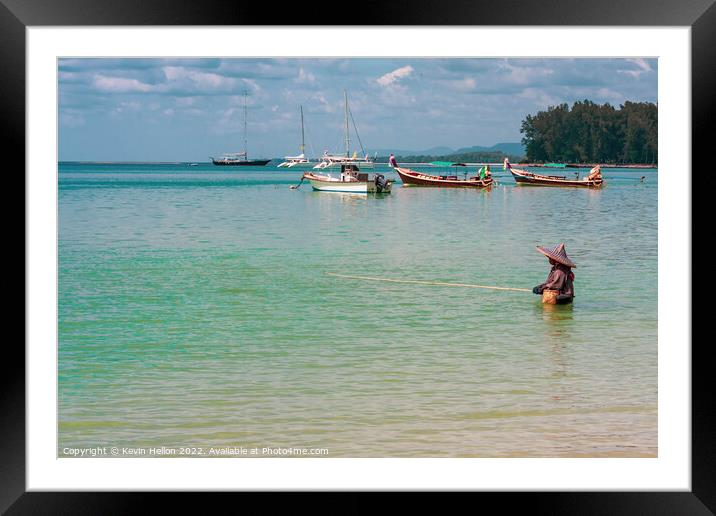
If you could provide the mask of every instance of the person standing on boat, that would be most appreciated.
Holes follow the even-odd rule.
[[[567,304],[572,302],[574,297],[574,275],[571,269],[577,267],[567,256],[564,243],[561,243],[553,248],[541,247],[536,247],[537,251],[543,254],[547,257],[552,268],[545,282],[533,288],[533,293],[543,296],[543,302],[553,304]],[[548,296],[544,296],[544,291],[551,291],[557,295],[549,297],[550,301],[544,300]]]
[[[397,168],[398,166],[397,162],[393,153],[391,153],[389,159],[389,166],[391,166],[393,168]]]

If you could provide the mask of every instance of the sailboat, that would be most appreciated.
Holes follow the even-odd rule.
[[[345,114],[345,155],[330,155],[325,152],[321,163],[314,168],[340,167],[340,174],[337,178],[328,173],[304,172],[301,181],[308,180],[311,184],[314,190],[350,193],[390,193],[394,181],[385,178],[383,174],[370,174],[359,171],[361,166],[367,166],[371,168],[374,163],[367,158],[357,158],[357,152],[351,156],[350,149],[349,117],[350,115],[347,92],[344,90]]]
[[[301,124],[302,142],[300,146],[301,154],[297,156],[288,156],[284,157],[285,161],[279,164],[278,167],[284,167],[288,168],[296,166],[303,166],[308,165],[312,162],[305,157],[305,141],[304,122],[302,106],[300,106],[301,120]]]
[[[226,153],[219,158],[210,157],[214,165],[221,166],[265,166],[270,160],[248,160],[247,143],[247,93],[244,91],[244,151],[236,153]]]

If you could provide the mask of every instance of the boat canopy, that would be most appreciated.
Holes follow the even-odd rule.
[[[462,163],[458,163],[442,161],[436,161],[429,164],[433,165],[446,167],[444,166],[466,166],[466,164]]]

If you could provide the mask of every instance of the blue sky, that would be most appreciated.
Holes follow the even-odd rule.
[[[657,60],[641,58],[621,59],[485,59],[357,58],[317,59],[126,59],[59,59],[59,159],[111,161],[208,161],[208,157],[243,150],[243,93],[248,92],[248,150],[251,158],[266,158],[297,154],[300,141],[300,104],[304,109],[308,157],[343,149],[343,90],[348,90],[349,102],[363,145],[368,149],[422,150],[442,145],[453,148],[521,141],[520,126],[525,116],[559,103],[587,99],[617,106],[626,100],[657,102]]]

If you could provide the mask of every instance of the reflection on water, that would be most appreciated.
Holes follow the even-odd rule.
[[[571,330],[574,323],[574,310],[572,304],[560,305],[544,304],[539,301],[534,304],[535,316],[545,324],[540,327],[545,345],[549,350],[551,378],[561,379],[567,376],[567,355],[571,337]],[[565,399],[564,390],[564,383],[560,383],[556,386],[561,392],[552,394],[553,399]]]
[[[563,322],[573,320],[574,306],[573,304],[554,304],[542,303],[540,300],[539,304],[535,304],[537,310],[541,310],[542,318],[545,322],[547,322],[550,328],[560,331],[569,326]]]

